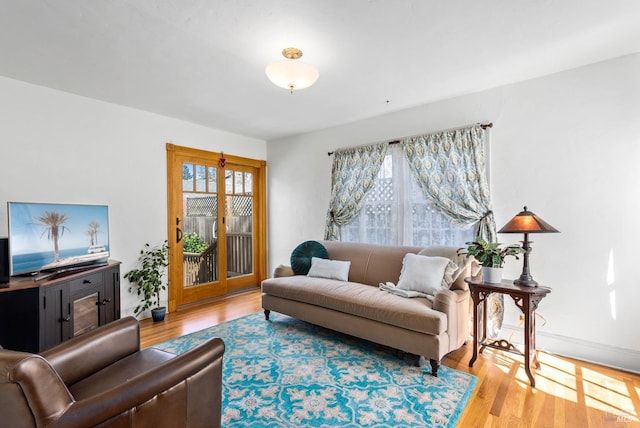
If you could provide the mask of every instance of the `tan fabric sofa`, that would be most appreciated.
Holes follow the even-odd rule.
[[[464,278],[470,276],[473,262],[457,255],[456,248],[439,246],[426,248],[395,246],[387,246],[331,241],[319,241],[326,247],[330,260],[351,261],[348,282],[293,274],[290,268],[278,267],[272,278],[262,281],[262,306],[268,321],[271,310],[318,325],[424,357],[430,361],[433,376],[437,376],[441,359],[448,353],[463,345],[469,334],[469,320],[470,294]],[[379,290],[379,284],[389,282],[397,284],[401,273],[404,256],[408,253],[447,257],[458,265],[451,288],[437,292],[432,302],[425,298],[405,298]]]

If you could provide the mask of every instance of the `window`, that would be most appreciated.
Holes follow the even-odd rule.
[[[473,240],[475,231],[472,225],[454,225],[429,203],[413,178],[400,144],[394,144],[390,146],[373,188],[369,193],[361,211],[352,222],[342,228],[341,235],[343,241],[360,242],[389,245],[408,245],[417,246],[444,245],[462,247],[465,242]]]

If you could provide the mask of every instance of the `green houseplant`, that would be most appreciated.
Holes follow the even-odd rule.
[[[129,280],[132,285],[129,289],[130,292],[134,290],[141,299],[141,303],[134,309],[135,314],[138,315],[148,309],[151,309],[152,315],[154,321],[163,321],[166,312],[166,308],[160,306],[160,292],[167,289],[165,281],[166,269],[168,265],[168,245],[166,240],[161,246],[151,247],[147,242],[141,251],[138,260],[139,267],[131,270],[124,275],[124,278]]]
[[[462,248],[458,250],[458,254],[463,254],[469,256],[473,256],[483,268],[483,277],[486,282],[501,282],[502,270],[506,257],[512,256],[518,259],[518,254],[524,254],[525,250],[518,244],[512,244],[505,246],[499,243],[490,243],[478,236],[475,241],[464,243],[467,245],[467,249]]]

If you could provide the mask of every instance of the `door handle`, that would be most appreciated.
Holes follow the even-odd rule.
[[[183,236],[183,234],[182,230],[178,227],[180,223],[180,218],[178,217],[176,217],[176,243],[178,243],[182,240]]]

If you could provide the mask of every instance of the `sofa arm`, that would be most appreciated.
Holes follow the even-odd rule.
[[[285,277],[294,276],[295,274],[293,270],[290,266],[283,265],[281,264],[274,269],[273,277],[276,278],[281,277]]]
[[[127,317],[112,322],[86,333],[63,342],[60,344],[40,353],[56,371],[66,385],[71,385],[127,356],[136,352],[140,349],[140,339],[138,321],[132,317]]]
[[[15,427],[47,426],[73,404],[73,398],[65,385],[48,362],[38,355],[15,351],[4,350],[0,352],[0,407],[2,413],[0,426]]]
[[[129,411],[130,417],[135,418],[137,413],[135,409],[144,404],[145,409],[149,410],[149,406],[153,406],[158,420],[173,421],[182,416],[171,414],[173,407],[164,405],[162,400],[157,400],[157,396],[170,390],[175,393],[176,388],[183,388],[187,391],[181,395],[188,399],[187,410],[189,414],[183,416],[189,418],[189,426],[200,426],[204,424],[219,427],[221,414],[222,386],[222,360],[225,349],[224,342],[219,338],[212,338],[198,346],[140,375],[101,394],[75,402],[50,427],[93,426]],[[205,422],[198,421],[194,414],[209,419]],[[171,426],[180,426],[188,421],[182,421]]]
[[[447,318],[447,332],[450,339],[448,352],[457,349],[467,340],[469,333],[469,322],[470,292],[467,290],[442,290],[436,294],[433,304],[433,309],[446,314]]]

